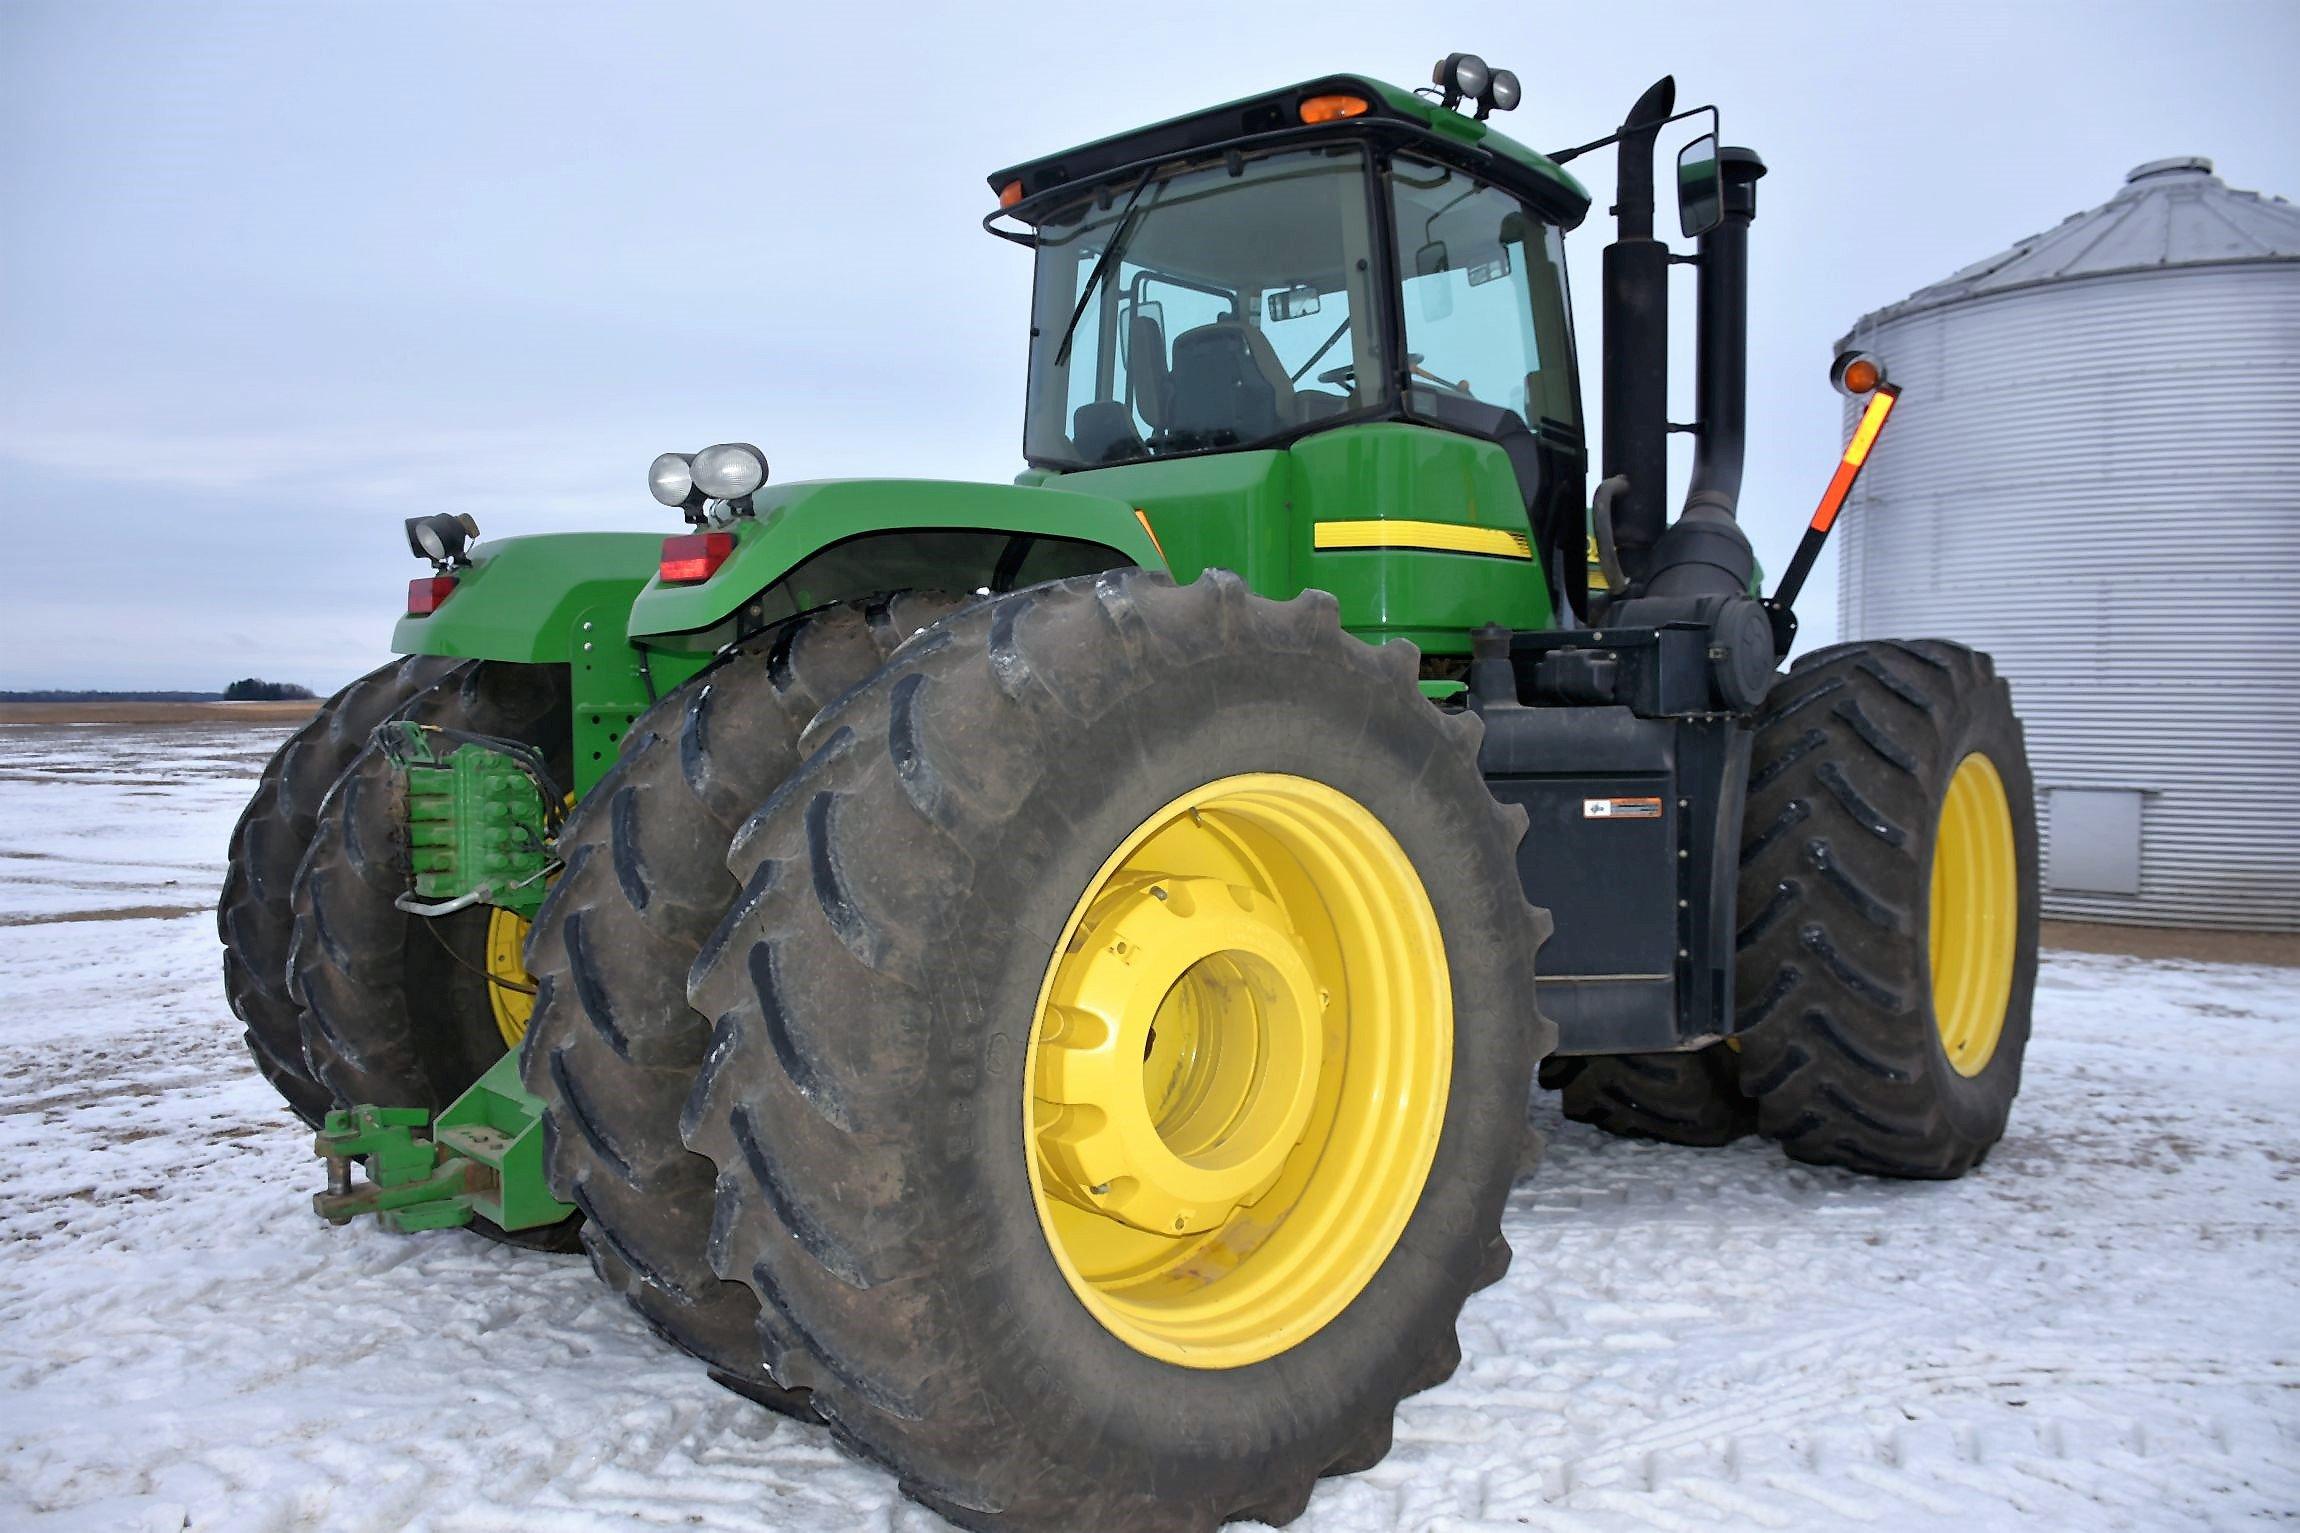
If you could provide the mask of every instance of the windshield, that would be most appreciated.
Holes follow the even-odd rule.
[[[1088,200],[1043,222],[1039,235],[1025,455],[1034,463],[1076,468],[1130,462],[1164,454],[1246,446],[1287,436],[1308,424],[1381,404],[1385,382],[1372,284],[1364,151],[1345,144],[1284,152],[1158,174],[1132,200],[1122,191],[1103,208]]]

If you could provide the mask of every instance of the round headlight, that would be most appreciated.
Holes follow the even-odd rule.
[[[1454,61],[1453,84],[1463,97],[1474,100],[1483,97],[1490,80],[1490,73],[1486,64],[1478,55],[1464,54]]]
[[[739,500],[753,493],[766,482],[768,471],[767,461],[757,447],[744,443],[728,443],[711,446],[694,455],[691,464],[692,483],[711,499]]]
[[[688,499],[694,482],[688,457],[683,454],[668,452],[658,456],[651,464],[648,472],[649,490],[660,503],[674,508],[683,506]]]
[[[1490,83],[1491,100],[1494,110],[1506,111],[1515,109],[1520,103],[1522,94],[1520,82],[1512,71],[1501,69],[1492,72]]]

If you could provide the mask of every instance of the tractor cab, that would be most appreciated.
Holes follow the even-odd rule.
[[[1546,568],[1538,584],[1578,606],[1586,461],[1565,279],[1562,235],[1587,212],[1587,193],[1549,161],[1434,100],[1359,78],[1327,78],[1152,127],[995,174],[1002,205],[987,227],[1034,249],[1036,263],[1024,453],[1036,472],[1064,475],[1201,455],[1272,451],[1372,423],[1400,423],[1467,440],[1470,459],[1515,490],[1509,523]],[[1384,498],[1364,483],[1347,492],[1363,505]]]
[[[1544,422],[1553,434],[1574,435],[1578,415],[1564,296],[1562,231],[1464,170],[1401,153],[1384,159],[1376,182],[1367,145],[1332,144],[1160,168],[1128,213],[1079,198],[1040,225],[1026,454],[1034,463],[1077,469],[1186,453],[1269,446],[1356,420],[1405,418],[1498,441]]]

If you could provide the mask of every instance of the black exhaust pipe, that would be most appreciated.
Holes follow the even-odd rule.
[[[1654,146],[1659,131],[1674,110],[1674,79],[1665,76],[1638,98],[1618,132],[1616,238],[1604,251],[1603,378],[1604,404],[1603,477],[1624,476],[1627,486],[1612,499],[1613,539],[1623,571],[1633,583],[1642,577],[1649,552],[1667,524],[1668,247],[1654,236]]]

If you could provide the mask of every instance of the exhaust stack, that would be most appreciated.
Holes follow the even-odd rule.
[[[1668,247],[1654,236],[1654,146],[1659,131],[1674,110],[1674,79],[1665,76],[1638,98],[1618,132],[1616,241],[1606,247],[1603,260],[1603,478],[1626,477],[1627,485],[1612,501],[1614,540],[1624,572],[1633,583],[1642,577],[1650,550],[1661,536],[1667,517]]]

